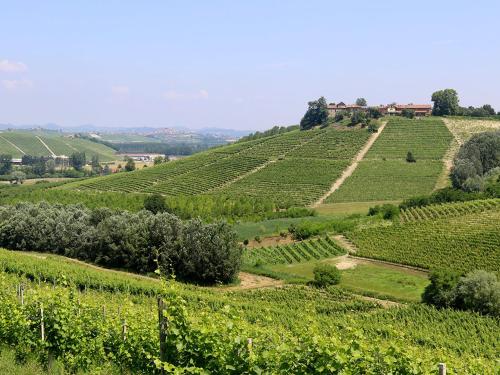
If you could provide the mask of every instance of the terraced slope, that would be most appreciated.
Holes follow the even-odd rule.
[[[429,193],[434,189],[436,182],[444,168],[443,159],[452,141],[452,136],[441,119],[437,118],[429,118],[409,120],[398,117],[389,120],[384,130],[375,142],[355,171],[338,190],[328,197],[327,202],[373,201],[404,199],[410,196]],[[406,162],[407,151],[411,151],[417,162],[413,163]]]
[[[355,244],[358,250],[357,255],[368,257],[430,269],[435,268],[447,268],[464,272],[476,269],[482,269],[500,272],[500,205],[492,200],[474,205],[472,202],[463,203],[461,209],[459,204],[438,206],[442,210],[435,218],[427,219],[420,218],[406,223],[397,224],[387,227],[358,230],[348,235],[349,239]]]
[[[326,128],[307,131],[295,131],[270,137],[220,147],[156,167],[124,174],[113,175],[69,184],[64,187],[82,190],[111,191],[151,193],[159,193],[165,195],[186,195],[209,194],[237,196],[243,195],[247,196],[266,197],[284,205],[307,205],[325,193],[350,162],[369,137],[369,133],[363,129],[354,129],[340,130],[336,128]]]
[[[85,139],[72,137],[55,132],[45,131],[0,131],[0,154],[9,154],[16,158],[21,158],[24,154],[34,156],[52,156],[52,153],[59,155],[70,155],[75,152],[85,152],[89,161],[93,155],[98,155],[101,161],[112,161],[117,159],[114,150],[102,144],[96,143]]]

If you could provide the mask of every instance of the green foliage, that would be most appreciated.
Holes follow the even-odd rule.
[[[451,178],[454,187],[463,189],[465,191],[480,191],[484,189],[484,184],[481,180],[485,174],[494,169],[500,167],[500,154],[498,151],[500,148],[500,131],[495,132],[486,132],[477,134],[473,136],[461,146],[454,160],[454,166],[451,172]]]
[[[246,249],[243,254],[244,264],[250,266],[272,264],[290,264],[322,259],[345,254],[345,250],[338,245],[329,237],[325,236],[326,237],[297,242],[290,244],[271,247],[262,247],[250,249]]]
[[[416,161],[416,160],[411,151],[408,151],[406,157],[406,161],[410,163],[415,163]]]
[[[456,299],[456,287],[460,277],[459,273],[448,270],[435,270],[429,275],[430,283],[426,288],[422,296],[422,301],[427,304],[442,308],[454,307]]]
[[[135,163],[133,159],[131,158],[127,158],[126,161],[125,167],[125,171],[129,172],[134,171],[136,167],[135,168]]]
[[[438,91],[434,92],[431,99],[434,103],[432,114],[436,116],[456,115],[459,111],[459,101],[457,92],[453,89],[445,89]]]
[[[456,294],[457,304],[461,307],[468,310],[476,311],[483,314],[489,314],[495,316],[500,316],[500,283],[495,274],[480,270],[479,270],[468,273],[465,277],[460,279],[456,286]]]
[[[434,189],[437,180],[443,171],[442,160],[453,138],[451,134],[441,119],[433,118],[406,119],[401,117],[390,118],[385,128],[351,176],[328,198],[327,202],[341,202],[403,199],[417,195],[430,193]],[[406,163],[405,158],[409,148],[418,163]]]
[[[378,131],[378,126],[374,123],[372,122],[368,125],[367,130],[370,133],[377,133]]]
[[[383,217],[383,219],[390,220],[394,219],[394,218],[398,217],[399,213],[400,212],[398,207],[394,205],[390,204],[383,204],[382,206],[378,205],[369,208],[368,215],[369,216],[379,215]]]
[[[12,169],[12,155],[8,154],[1,154],[0,157],[0,175],[6,175],[10,173]]]
[[[382,117],[382,114],[379,108],[375,107],[369,107],[368,110],[367,114],[369,118],[378,119]]]
[[[415,110],[407,109],[406,108],[402,110],[401,115],[406,118],[411,119],[413,119],[415,116]]]
[[[262,132],[258,131],[254,133],[252,133],[239,139],[238,142],[244,142],[268,137],[276,135],[285,133],[299,129],[299,125],[293,125],[291,126],[286,126],[288,127],[280,126],[274,126],[273,128],[266,130]]]
[[[163,212],[167,210],[167,206],[165,200],[165,198],[159,194],[151,194],[153,195],[148,195],[144,200],[144,209],[148,210],[154,214],[161,212]]]
[[[308,109],[303,117],[300,122],[300,130],[307,130],[319,125],[323,124],[327,121],[328,117],[327,103],[325,97],[321,97],[315,101],[308,102]]]
[[[364,107],[367,106],[367,102],[365,98],[358,98],[355,103],[356,105]]]
[[[438,268],[466,272],[477,269],[481,269],[498,272],[500,268],[500,237],[498,229],[500,225],[500,210],[498,205],[493,205],[486,210],[447,216],[439,216],[435,218],[403,223],[395,223],[391,226],[372,228],[365,228],[353,231],[347,235],[356,244],[358,255],[430,269]]]
[[[318,263],[315,267],[313,271],[314,275],[314,285],[322,288],[333,285],[339,284],[341,279],[341,274],[339,270],[338,270],[336,266],[325,263]]]
[[[72,167],[76,169],[74,170],[80,171],[82,170],[86,163],[86,157],[85,152],[75,152],[70,155],[69,162]]]
[[[241,250],[237,244],[235,234],[226,223],[203,224],[198,220],[183,223],[179,218],[167,213],[153,214],[145,210],[135,214],[127,212],[114,212],[108,209],[87,210],[82,206],[50,206],[46,203],[36,204],[19,204],[15,207],[0,207],[0,246],[17,250],[50,252],[97,263],[109,267],[126,269],[138,272],[154,272],[159,265],[165,273],[174,273],[180,278],[185,280],[206,283],[220,282],[225,283],[232,281],[237,273],[241,256]]]

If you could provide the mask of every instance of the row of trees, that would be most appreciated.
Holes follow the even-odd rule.
[[[259,139],[262,138],[271,136],[281,134],[295,130],[299,129],[299,126],[295,125],[294,125],[286,127],[282,126],[275,126],[270,129],[266,130],[262,132],[258,131],[254,133],[252,133],[239,139],[238,142],[242,142]]]
[[[494,273],[489,273],[482,270],[473,271],[462,277],[457,273],[447,270],[433,271],[430,276],[430,283],[426,288],[422,296],[423,302],[441,308],[452,308],[475,311],[483,314],[487,314],[495,316],[500,316],[500,283]]]
[[[497,114],[492,106],[488,104],[476,108],[472,106],[466,107],[461,107],[459,104],[459,99],[457,91],[453,89],[443,89],[445,90],[440,90],[433,93],[431,99],[434,104],[432,114],[438,116],[446,116],[450,115],[461,116],[484,117],[493,116]]]
[[[236,240],[236,234],[229,225],[224,222],[205,224],[198,220],[183,221],[169,213],[154,214],[148,211],[141,211],[137,213],[115,211],[104,208],[91,210],[79,205],[58,205],[22,203],[15,206],[0,206],[0,247],[16,250],[50,252],[100,264],[107,267],[118,268],[143,273],[154,272],[158,267],[166,274],[174,275],[182,280],[203,283],[228,283],[236,277],[241,261],[241,249]]]

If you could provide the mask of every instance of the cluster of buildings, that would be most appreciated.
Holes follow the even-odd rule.
[[[428,104],[390,104],[388,105],[381,105],[373,107],[378,109],[383,115],[401,115],[404,110],[413,110],[416,116],[427,116],[431,115],[432,109],[432,105]],[[355,111],[362,111],[364,112],[368,111],[369,106],[361,106],[354,104],[346,104],[342,102],[337,103],[332,103],[328,104],[327,108],[330,116],[334,116],[338,112],[346,112],[351,113]]]

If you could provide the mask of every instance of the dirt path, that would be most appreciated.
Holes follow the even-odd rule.
[[[252,289],[263,288],[280,287],[284,285],[284,281],[274,279],[264,276],[257,275],[245,272],[240,272],[239,276],[240,284],[235,286],[225,287],[220,288],[221,290],[228,291],[247,290]]]
[[[35,137],[43,144],[43,145],[51,154],[52,157],[56,157],[56,155],[50,147],[38,136]]]
[[[359,163],[364,157],[386,126],[387,122],[385,122],[379,127],[378,132],[372,134],[365,145],[359,152],[356,156],[351,164],[344,170],[342,174],[333,184],[327,193],[324,194],[319,200],[312,204],[313,209],[314,208],[322,204],[333,193],[340,188],[340,187],[348,177],[352,175]]]
[[[338,245],[339,245],[348,251],[349,254],[355,254],[356,252],[356,248],[354,244],[344,236],[342,235],[336,235],[332,237]]]

